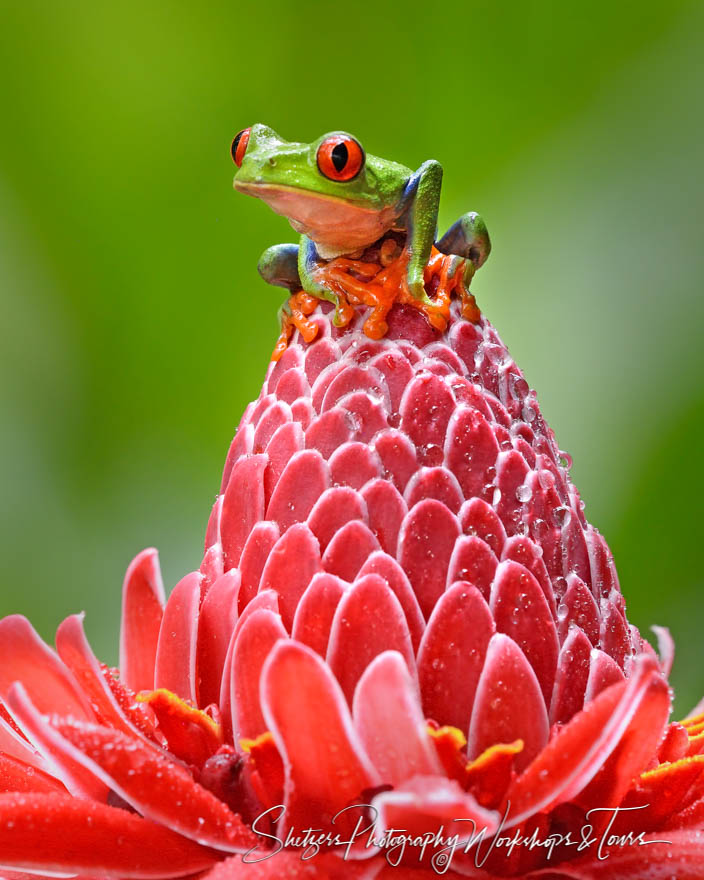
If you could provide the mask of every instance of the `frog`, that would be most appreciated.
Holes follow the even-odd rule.
[[[424,271],[433,249],[456,258],[457,270],[461,266],[467,286],[475,271],[484,264],[492,247],[485,222],[475,211],[464,214],[437,240],[437,224],[443,169],[435,159],[425,160],[415,172],[405,165],[368,154],[358,139],[345,131],[327,132],[311,143],[288,142],[266,125],[258,123],[240,131],[232,140],[230,153],[237,168],[233,183],[235,190],[263,201],[276,213],[285,217],[300,236],[298,244],[284,243],[268,248],[259,259],[258,270],[265,282],[294,292],[300,291],[335,304],[333,323],[342,324],[340,297],[321,282],[317,268],[340,257],[356,259],[391,232],[405,235],[405,282],[412,297],[422,303],[431,304],[424,284]]]

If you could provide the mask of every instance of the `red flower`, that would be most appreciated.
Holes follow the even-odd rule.
[[[58,629],[55,655],[20,616],[0,621],[0,864],[9,870],[121,877],[179,877],[212,868],[210,880],[246,877],[430,877],[447,870],[468,876],[700,878],[704,856],[704,716],[668,725],[671,643],[660,630],[662,662],[627,619],[612,559],[603,538],[587,523],[568,468],[521,373],[489,322],[463,321],[456,302],[444,333],[409,306],[396,306],[388,315],[389,334],[378,342],[362,335],[359,316],[344,331],[332,327],[327,303],[304,320],[319,331],[311,344],[296,336],[269,373],[259,398],[247,408],[228,455],[222,487],[209,523],[203,565],[179,583],[165,604],[155,551],[144,551],[129,567],[124,586],[119,673],[98,663],[84,637],[81,617],[69,617]],[[311,827],[353,842],[302,860],[301,836]],[[443,836],[459,835],[454,851],[418,839],[443,827]],[[391,828],[406,830],[405,852],[382,837]],[[481,839],[467,847],[473,828]]]

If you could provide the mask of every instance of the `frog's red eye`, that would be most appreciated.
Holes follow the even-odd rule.
[[[364,163],[365,156],[362,147],[355,139],[348,135],[332,135],[324,140],[319,146],[317,154],[317,162],[319,169],[324,176],[334,181],[350,181],[358,175]]]
[[[231,155],[234,162],[238,167],[240,167],[247,149],[251,130],[251,128],[246,128],[238,133],[234,138],[231,145]]]

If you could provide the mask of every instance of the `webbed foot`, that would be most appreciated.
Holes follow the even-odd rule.
[[[474,211],[462,216],[453,224],[436,244],[437,249],[444,254],[451,254],[460,256],[468,260],[468,269],[472,274],[486,261],[491,249],[491,244],[486,225],[482,217]],[[471,277],[471,273],[469,277],[465,276],[467,282]]]
[[[257,268],[261,276],[266,282],[275,286],[282,287],[294,292],[303,289],[298,269],[298,244],[279,244],[268,248],[260,257]]]

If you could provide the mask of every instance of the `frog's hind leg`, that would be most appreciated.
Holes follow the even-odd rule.
[[[267,283],[288,289],[292,293],[299,291],[303,288],[298,270],[298,244],[279,244],[269,248],[262,254],[257,267],[261,276]]]
[[[289,290],[292,295],[302,290],[303,286],[298,271],[298,245],[289,243],[275,245],[267,249],[260,258],[257,267],[260,275],[269,284]],[[291,319],[291,309],[288,300],[280,308],[278,314],[279,320],[283,326]]]
[[[282,329],[274,354],[274,360],[278,359],[286,348],[294,328],[298,329],[306,342],[311,342],[318,333],[318,326],[306,318],[316,309],[317,301],[304,292],[298,269],[298,244],[281,244],[269,248],[262,255],[258,264],[258,272],[267,283],[290,290],[291,296],[282,304],[278,314]]]
[[[466,276],[471,277],[477,269],[481,267],[486,260],[491,250],[491,244],[486,225],[482,217],[473,211],[462,216],[453,224],[436,244],[437,249],[442,253],[460,256],[468,261]]]

